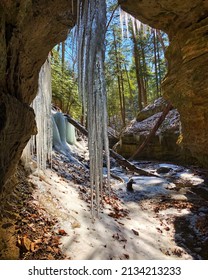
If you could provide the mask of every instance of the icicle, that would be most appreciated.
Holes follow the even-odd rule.
[[[128,24],[130,16],[126,13],[124,14],[125,18],[126,32],[127,38],[129,38],[129,33]]]
[[[59,130],[56,123],[54,116],[53,114],[52,116],[53,132],[53,147],[58,151],[60,151],[62,148],[62,144],[60,136]]]
[[[66,139],[67,143],[72,145],[76,144],[76,141],[75,128],[72,124],[71,125],[65,117],[66,133]]]
[[[36,114],[36,118],[38,133],[36,136],[36,142],[37,164],[39,169],[44,170],[46,169],[46,164],[47,160],[51,160],[52,148],[52,140],[51,117],[51,95],[52,97],[51,90],[51,73],[50,62],[47,60],[41,69],[39,76],[39,85],[38,94],[36,98],[33,103],[33,107]]]
[[[131,15],[127,13],[120,8],[119,10],[120,14],[120,24],[122,35],[122,39],[124,36],[124,24],[126,28],[126,34],[128,39],[129,37],[129,30],[128,26],[129,20],[132,22],[132,26],[134,34],[135,35],[137,35],[137,31],[138,33],[141,29],[142,27],[146,32],[148,27],[148,26],[142,23],[138,20],[136,19]]]
[[[97,213],[99,212],[101,195],[103,186],[103,145],[106,153],[108,168],[108,186],[109,184],[109,174],[110,166],[107,129],[106,90],[104,68],[105,42],[106,20],[106,5],[105,0],[85,0],[83,6],[80,5],[78,28],[79,29],[78,44],[78,60],[79,90],[83,99],[83,104],[87,103],[87,121],[89,134],[88,139],[88,143],[90,159],[90,171],[91,193],[91,198],[92,214],[96,206]]]
[[[22,156],[22,158],[24,162],[25,167],[28,167],[30,165],[32,153],[34,152],[32,150],[31,139],[27,144],[23,151]]]
[[[134,36],[136,35],[135,20],[135,18],[131,16],[130,18],[132,23],[132,27]]]
[[[35,112],[36,117],[36,121],[38,133],[37,135],[32,137],[23,152],[23,156],[27,157],[26,161],[30,161],[35,151],[37,158],[37,166],[38,170],[45,170],[47,161],[51,162],[52,154],[52,136],[51,113],[51,95],[52,97],[51,88],[51,75],[50,60],[49,58],[42,67],[39,74],[38,94],[32,104],[32,106]]]
[[[122,39],[124,36],[123,26],[124,24],[124,11],[119,7],[120,21],[120,26],[122,35]]]

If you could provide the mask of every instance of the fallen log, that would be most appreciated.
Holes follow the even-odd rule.
[[[129,170],[140,175],[147,176],[151,176],[158,177],[160,176],[151,173],[139,168],[133,164],[117,153],[111,149],[109,149],[110,155],[110,156],[116,160],[118,164],[124,168]],[[75,121],[72,117],[67,114],[64,114],[64,115],[68,121],[70,123],[76,127],[82,134],[88,137],[88,132],[79,122]]]
[[[165,118],[171,109],[173,109],[173,107],[171,103],[168,103],[168,104],[163,111],[161,115],[158,119],[156,123],[149,134],[143,142],[138,148],[135,152],[129,159],[130,160],[132,160],[141,153],[150,141],[155,134],[158,129],[165,119]]]

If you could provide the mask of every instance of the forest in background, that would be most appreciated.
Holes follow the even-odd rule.
[[[164,56],[165,50],[168,44],[168,38],[165,33],[142,24],[134,19],[121,14],[114,0],[108,1],[108,10],[107,14],[108,20],[106,35],[106,55],[105,64],[108,107],[108,125],[119,132],[124,127],[147,105],[156,99],[161,96],[161,82],[165,75],[167,67],[167,63]],[[66,41],[59,44],[53,49],[51,62],[52,70],[52,87],[53,103],[59,107],[64,112],[65,112],[81,122],[83,119],[83,113],[81,99],[78,93],[76,38],[76,27],[70,31]]]

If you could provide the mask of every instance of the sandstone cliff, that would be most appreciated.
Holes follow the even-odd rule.
[[[182,126],[184,151],[189,159],[196,158],[199,165],[208,166],[208,105],[208,18],[208,1],[202,0],[176,0],[172,1],[168,0],[132,0],[124,1],[120,0],[122,8],[133,15],[141,21],[164,31],[169,35],[170,43],[166,55],[168,62],[168,72],[162,86],[164,96],[171,101],[174,107],[178,109],[181,117]]]

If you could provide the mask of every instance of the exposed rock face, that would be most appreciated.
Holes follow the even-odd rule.
[[[168,33],[171,40],[179,30],[185,30],[196,23],[197,23],[208,17],[208,2],[205,0],[183,0],[185,1],[177,0],[119,0],[123,9],[137,18],[143,22],[155,28],[160,29]]]
[[[36,133],[36,129],[33,110],[29,106],[37,92],[39,70],[46,59],[49,52],[55,44],[65,39],[69,28],[74,25],[76,16],[76,7],[72,10],[72,0],[39,1],[23,0],[16,1],[12,0],[2,0],[0,4],[0,52],[1,56],[0,61],[0,194],[4,184],[14,171],[16,165],[27,142],[32,134]]]
[[[170,41],[166,56],[168,61],[168,72],[163,84],[163,92],[165,97],[171,100],[174,107],[178,109],[181,117],[183,136],[183,146],[187,156],[197,159],[200,165],[208,166],[208,73],[208,1],[202,0],[152,0],[144,1],[133,0],[123,1],[121,0],[123,9],[135,16],[143,22],[148,24],[155,28],[161,29],[169,35]]]
[[[145,148],[138,156],[136,159],[162,160],[175,161],[180,159],[182,154],[181,147],[177,143],[178,138],[180,134],[180,117],[178,112],[175,108],[169,112],[164,121],[157,131],[155,136],[151,140],[150,142]],[[161,115],[165,105],[165,101],[161,98],[159,98],[152,104],[143,109],[137,117],[137,119],[135,119],[126,127],[121,136],[119,144],[116,145],[116,151],[121,154],[125,157],[128,158],[132,156],[147,137]]]
[[[166,99],[165,101],[162,97],[157,99],[156,99],[153,104],[150,104],[143,109],[139,112],[136,118],[137,121],[140,122],[152,116],[157,113],[162,112],[167,104]]]
[[[72,0],[48,0],[44,1],[18,0],[1,0],[0,5],[0,201],[0,259],[17,259],[19,254],[19,249],[15,246],[16,242],[14,234],[15,226],[14,222],[17,214],[17,205],[25,198],[16,194],[14,187],[21,178],[13,176],[20,158],[21,154],[31,135],[36,133],[35,115],[29,105],[37,94],[38,80],[39,71],[53,46],[66,38],[69,28],[74,25],[76,17],[76,1],[74,1],[74,8],[72,11]],[[3,226],[10,224],[9,228]]]

